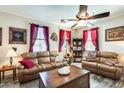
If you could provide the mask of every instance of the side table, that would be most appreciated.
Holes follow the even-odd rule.
[[[0,68],[0,84],[3,78],[4,81],[5,76],[5,72],[8,71],[12,70],[13,72],[13,82],[16,78],[16,66],[9,66],[5,68]],[[2,79],[1,77],[2,75]]]

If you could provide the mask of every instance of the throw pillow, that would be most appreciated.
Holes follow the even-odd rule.
[[[33,63],[33,61],[29,59],[25,59],[19,62],[26,68],[29,69],[33,68],[33,67],[37,64]]]
[[[60,55],[56,57],[55,62],[62,62],[64,59],[64,57]]]
[[[96,57],[96,51],[90,51],[88,55],[89,57],[94,58]]]

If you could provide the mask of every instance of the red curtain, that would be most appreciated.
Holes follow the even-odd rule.
[[[67,39],[70,49],[71,49],[71,31],[66,31],[66,35]]]
[[[43,30],[45,38],[47,47],[47,51],[50,51],[49,42],[49,27],[45,26],[43,26],[43,28],[44,32]]]
[[[91,31],[91,35],[92,41],[95,47],[96,47],[95,51],[96,49],[98,52],[99,48],[98,35],[98,27],[94,28],[93,28],[89,31]]]
[[[85,46],[88,36],[88,30],[84,30],[83,33],[83,45],[82,50],[85,50]]]
[[[37,37],[38,29],[39,25],[33,24],[31,24],[30,27],[30,41],[29,52],[33,52],[33,47],[35,43]]]
[[[59,52],[61,52],[63,43],[64,43],[64,36],[65,30],[61,29],[60,28],[59,39]]]

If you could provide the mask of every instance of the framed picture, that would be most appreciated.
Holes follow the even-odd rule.
[[[120,41],[124,40],[124,26],[119,26],[121,27],[110,28],[112,29],[106,29],[105,34],[105,41]]]
[[[2,28],[0,26],[0,47],[2,44]]]
[[[54,31],[51,35],[50,39],[56,42],[58,41],[58,37],[56,33]]]
[[[9,27],[9,44],[26,44],[27,42],[26,38],[27,40],[27,31],[28,30],[19,28]]]

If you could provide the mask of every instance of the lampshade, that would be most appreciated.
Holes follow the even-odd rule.
[[[17,56],[16,52],[12,49],[9,49],[8,53],[7,53],[6,57],[13,57]]]

